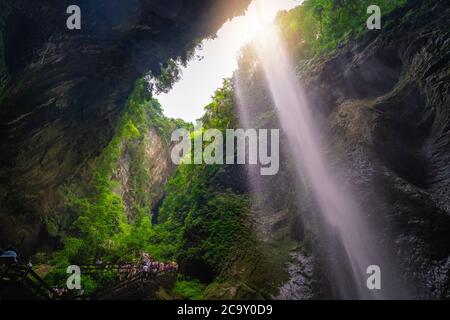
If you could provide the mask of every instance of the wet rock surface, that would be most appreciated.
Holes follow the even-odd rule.
[[[449,208],[450,166],[449,119],[450,93],[450,6],[448,1],[410,1],[406,7],[395,11],[386,19],[384,28],[379,32],[369,32],[364,38],[350,44],[331,59],[317,63],[306,72],[299,70],[306,85],[312,104],[320,108],[317,116],[321,118],[326,132],[330,155],[341,168],[345,168],[344,178],[355,186],[355,191],[366,214],[380,231],[378,240],[399,266],[396,272],[410,289],[412,297],[429,298],[448,298],[450,279],[448,261],[450,254],[450,215]]]
[[[284,300],[309,300],[316,297],[316,292],[314,291],[313,276],[313,272],[314,264],[312,256],[307,256],[301,252],[295,252],[291,254],[292,261],[289,265],[288,271],[290,280],[284,284],[280,289],[277,299]]]
[[[169,58],[186,57],[197,39],[213,35],[223,22],[234,15],[242,12],[250,1],[246,0],[218,1],[161,0],[67,1],[45,1],[17,0],[12,2],[12,11],[8,17],[4,31],[5,55],[8,77],[1,77],[0,90],[0,244],[5,245],[13,243],[27,251],[32,251],[41,232],[42,219],[55,208],[58,187],[79,172],[85,163],[97,155],[111,138],[126,101],[132,90],[136,79],[151,71],[157,75],[161,67]],[[79,5],[82,13],[82,29],[73,31],[66,29],[67,7],[74,4]]]
[[[379,231],[378,241],[400,266],[396,272],[415,298],[450,298],[450,141],[449,137],[450,75],[450,3],[446,0],[414,1],[388,16],[381,31],[374,31],[340,49],[332,58],[310,62],[307,71],[299,67],[299,73],[326,131],[330,155],[343,170],[343,178],[353,186],[365,213]],[[6,57],[9,77],[1,83],[0,108],[0,244],[13,242],[32,251],[42,235],[42,218],[53,209],[58,186],[77,173],[90,158],[95,157],[110,139],[136,78],[150,70],[156,73],[168,58],[186,54],[192,46],[193,39],[211,34],[233,12],[214,6],[224,1],[95,1],[79,1],[87,7],[84,31],[71,33],[64,29],[66,1],[38,3],[25,0],[15,0],[6,32]],[[302,250],[289,251],[292,258],[285,268],[290,278],[280,287],[279,299],[333,298],[324,282],[333,282],[319,270],[323,262],[320,250],[313,250],[302,216],[312,209],[312,200],[303,194],[299,202],[289,160],[281,163],[280,175],[259,184],[262,210],[257,210],[252,218],[262,242],[294,240],[308,243]],[[247,272],[259,276],[253,287],[239,281],[209,292],[212,298],[270,297],[256,292],[268,278],[255,268],[259,263],[256,258],[239,265],[235,274]],[[270,97],[261,94],[253,102],[250,116],[261,122],[256,127],[278,127],[266,119],[273,119]],[[123,177],[123,195],[127,193],[127,159],[123,157],[118,174]],[[239,186],[245,175],[240,170],[222,179]],[[243,8],[248,1],[226,1],[233,8]],[[154,166],[155,177],[164,177],[167,168]],[[148,154],[158,162],[158,142]]]
[[[408,292],[398,294],[404,298],[449,299],[450,277],[449,265],[450,249],[450,178],[449,109],[450,103],[450,5],[447,1],[411,0],[404,8],[397,9],[383,19],[381,31],[371,31],[341,47],[329,57],[299,62],[297,72],[325,135],[326,154],[339,173],[343,183],[352,189],[361,209],[375,231],[377,244],[386,254],[385,259],[393,263],[381,266],[386,287],[391,281],[401,283]],[[319,214],[307,186],[295,179],[294,165],[287,149],[281,146],[281,169],[277,176],[261,178],[254,174],[250,180],[261,202],[252,215],[254,226],[261,240],[271,244],[285,238],[299,242],[301,249],[290,251],[291,259],[284,267],[289,277],[280,288],[279,299],[339,298],[329,261],[346,254],[338,245],[327,245],[338,242],[329,230],[319,228]],[[247,118],[253,121],[251,127],[279,128],[274,107],[264,83],[264,75],[259,67],[247,72],[237,72],[237,84],[245,83],[246,87],[240,94],[243,105],[247,106]],[[285,139],[282,132],[280,142]]]

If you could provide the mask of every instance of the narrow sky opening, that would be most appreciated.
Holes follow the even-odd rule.
[[[196,51],[194,57],[200,56],[201,58],[194,58],[182,71],[182,78],[177,82],[169,93],[156,96],[163,107],[165,115],[171,118],[180,118],[189,122],[193,122],[204,114],[204,107],[211,102],[211,96],[221,85],[224,78],[231,77],[233,72],[237,67],[237,54],[244,44],[251,40],[264,25],[272,22],[279,11],[290,9],[300,4],[302,0],[253,0],[246,12],[245,15],[237,17],[225,23],[218,32],[216,38],[204,40],[200,49]]]

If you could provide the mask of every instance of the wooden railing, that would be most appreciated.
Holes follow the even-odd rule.
[[[148,297],[158,289],[164,278],[171,279],[175,282],[177,273],[176,269],[164,264],[162,268],[152,267],[145,271],[142,265],[126,265],[104,266],[91,265],[89,266],[80,266],[82,272],[86,272],[94,275],[96,272],[110,270],[118,271],[118,280],[113,283],[93,293],[89,298],[95,300],[123,299],[130,298]]]
[[[6,296],[14,293],[11,292],[2,292],[2,290],[11,290],[10,287],[16,288],[22,287],[22,289],[27,290],[31,295],[35,295],[39,299],[56,299],[58,296],[57,292],[52,288],[38,275],[33,271],[31,267],[14,264],[7,265],[4,265],[0,276],[0,295]]]
[[[120,265],[80,265],[81,273],[90,276],[95,279],[108,271],[114,271],[117,273],[115,281],[111,281],[111,284],[105,286],[89,295],[81,295],[76,297],[76,299],[97,300],[120,299],[147,297],[158,290],[159,287],[164,281],[175,282],[177,273],[177,270],[170,265],[162,264],[158,264],[145,270],[143,265],[122,264]],[[26,289],[33,299],[72,299],[75,297],[62,294],[59,294],[29,267],[16,264],[5,265],[0,267],[0,298],[10,297],[16,294],[7,288],[14,288],[19,295]],[[21,299],[26,298],[18,296],[13,298]],[[1,292],[3,288],[6,292]]]

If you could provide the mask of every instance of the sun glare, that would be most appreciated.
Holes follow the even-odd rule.
[[[240,29],[235,35],[235,40],[239,45],[241,47],[247,42],[251,40],[262,30],[269,25],[273,24],[276,14],[281,10],[291,7],[296,1],[279,2],[268,0],[254,0],[248,8],[244,16],[235,19],[236,27]]]
[[[282,10],[287,10],[301,4],[302,0],[253,0],[244,15],[236,17],[225,23],[217,33],[217,37],[203,41],[201,48],[196,52],[196,56],[202,56],[201,60],[192,60],[187,67],[182,69],[182,79],[174,85],[173,89],[167,94],[161,94],[156,97],[161,103],[167,116],[193,122],[204,114],[204,106],[211,102],[211,97],[215,90],[220,87],[223,78],[231,77],[233,72],[237,67],[237,55],[241,48],[250,41],[267,26],[272,24],[278,12]]]

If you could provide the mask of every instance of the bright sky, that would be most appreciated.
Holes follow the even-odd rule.
[[[272,22],[279,11],[290,9],[300,4],[303,0],[253,0],[244,16],[239,16],[225,23],[219,31],[215,39],[203,41],[202,48],[196,52],[194,56],[202,56],[202,59],[193,59],[182,71],[182,77],[168,94],[161,94],[156,97],[164,108],[165,115],[171,118],[180,118],[186,121],[192,122],[204,115],[204,106],[208,105],[214,92],[221,86],[223,78],[231,77],[233,72],[237,67],[237,55],[239,51],[258,31],[264,25]]]

